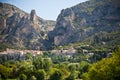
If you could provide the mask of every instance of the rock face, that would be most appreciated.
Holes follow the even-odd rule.
[[[93,40],[95,36],[99,36],[97,37],[104,36],[105,34],[105,33],[111,36],[111,34],[115,33],[119,33],[117,34],[120,35],[119,30],[120,32],[120,1],[118,0],[89,0],[89,1],[82,3],[79,4],[70,8],[64,9],[62,10],[57,19],[55,29],[51,32],[49,33],[49,37],[50,39],[56,46],[63,45],[75,42],[82,41],[83,41],[89,38],[93,38]],[[119,41],[120,39],[119,37],[119,39],[117,38]]]
[[[58,17],[56,23],[55,21],[45,20],[37,16],[35,10],[31,10],[30,14],[27,13],[12,5],[4,3],[0,3],[0,49],[4,47],[7,48],[30,49],[39,50],[39,49],[43,50],[50,49],[53,45],[57,46],[61,45],[65,45],[71,43],[85,41],[88,43],[96,42],[97,44],[100,43],[104,44],[105,45],[109,45],[114,44],[112,45],[120,44],[120,0],[89,0],[89,1],[82,3],[79,4],[70,8],[64,9],[61,12]]]
[[[49,31],[53,30],[53,29],[55,25],[55,21],[45,20],[37,16],[35,10],[32,10],[30,14],[27,13],[12,5],[4,3],[0,3],[0,43],[2,47],[4,46],[12,48],[30,49],[46,49],[49,47],[44,45],[46,44],[50,44],[48,42],[48,38],[47,38]]]
[[[36,10],[32,10],[30,14],[30,19],[34,24],[38,24],[38,18],[35,11]]]

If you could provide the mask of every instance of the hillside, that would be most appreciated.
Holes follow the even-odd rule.
[[[57,21],[45,20],[37,16],[35,10],[31,10],[30,14],[25,12],[13,5],[12,5],[5,3],[0,3],[0,49],[3,50],[6,48],[23,49],[43,50],[47,50],[51,49],[55,46],[56,47],[61,46],[68,45],[72,43],[73,46],[81,46],[78,44],[89,45],[90,45],[97,48],[98,47],[110,48],[114,49],[117,45],[120,45],[120,1],[118,0],[90,0],[76,5],[72,7],[65,9],[64,8],[58,16]]]
[[[95,46],[99,46],[114,47],[120,44],[120,8],[120,1],[118,0],[89,0],[89,1],[82,3],[79,4],[70,8],[64,9],[62,10],[57,19],[55,28],[54,30],[50,32],[49,37],[52,42],[53,42],[54,46],[67,45],[71,43],[75,43],[77,42],[81,43],[83,42],[87,44]]]
[[[41,19],[43,18],[38,17],[35,11],[36,10],[31,10],[30,14],[27,13],[23,11],[16,7],[16,6],[5,3],[0,3],[0,48],[6,48],[6,47],[22,49],[38,49],[36,50],[42,49],[42,50],[47,48],[49,48],[44,45],[49,42],[48,41],[47,37],[48,35],[49,30],[50,31],[54,29],[53,28],[55,27],[55,21],[47,20]]]

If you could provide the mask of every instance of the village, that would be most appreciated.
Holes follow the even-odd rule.
[[[87,56],[86,60],[89,61],[90,61],[89,58],[89,57],[96,56],[95,58],[95,62],[98,55],[99,57],[102,56],[103,58],[108,57],[110,57],[112,53],[112,52],[107,53],[101,52],[100,54],[96,52],[90,52],[90,51],[86,49],[82,49],[82,51],[83,52],[79,53],[79,56],[78,54],[78,50],[72,47],[67,48],[69,49],[57,49],[51,50],[49,51],[51,55],[54,54],[52,55],[62,56],[66,57],[70,59],[71,58],[75,55],[78,55],[77,58],[78,56],[79,58],[82,53],[82,56],[85,56],[83,57]],[[33,57],[35,57],[41,55],[41,56],[44,55],[45,51],[46,53],[47,51],[33,50],[19,50],[11,49],[7,48],[6,51],[0,52],[0,57],[7,56],[8,59],[18,60],[19,59],[25,60],[26,59],[26,55],[32,54],[30,55]],[[51,59],[51,57],[48,58]]]
[[[0,52],[0,58],[4,57],[3,56],[8,58],[6,59],[19,60],[17,59],[25,60],[26,58],[26,54],[27,54],[31,53],[33,57],[34,56],[41,55],[43,54],[42,51],[36,50],[19,50],[11,49],[7,48],[6,51]]]

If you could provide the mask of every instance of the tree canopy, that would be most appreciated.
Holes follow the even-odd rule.
[[[118,50],[114,51],[112,57],[108,58],[106,58],[92,65],[88,72],[88,73],[83,74],[83,80],[119,80],[120,78],[120,59],[119,61],[120,57],[120,48],[119,46]]]

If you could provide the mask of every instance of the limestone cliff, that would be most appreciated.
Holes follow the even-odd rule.
[[[31,49],[45,49],[49,48],[44,45],[45,44],[48,42],[48,37],[47,39],[48,33],[49,31],[53,30],[53,29],[55,25],[55,21],[47,20],[41,19],[43,18],[38,17],[35,11],[36,10],[31,10],[30,14],[27,13],[12,5],[4,3],[0,3],[0,43],[2,47],[4,46],[12,48]]]
[[[118,0],[89,0],[89,1],[82,3],[79,4],[70,8],[64,9],[62,10],[57,19],[55,29],[51,32],[50,32],[49,36],[51,41],[53,41],[54,45],[58,46],[61,45],[65,45],[71,43],[83,41],[87,40],[89,38],[90,40],[88,41],[94,42],[91,40],[95,40],[96,37],[94,36],[98,36],[98,38],[102,38],[99,40],[106,42],[106,43],[113,42],[112,39],[115,42],[111,44],[117,44],[118,42],[120,39],[120,38],[118,38],[120,34],[120,1]],[[117,37],[115,38],[113,38],[113,34],[116,33],[117,33]],[[109,40],[105,40],[108,36],[109,38]],[[118,41],[116,41],[114,40],[118,40]],[[104,37],[105,39],[103,39]]]

